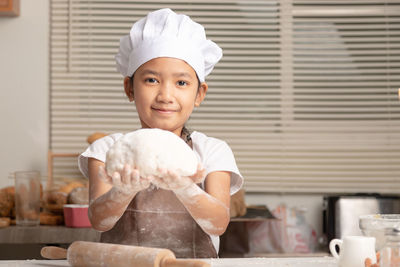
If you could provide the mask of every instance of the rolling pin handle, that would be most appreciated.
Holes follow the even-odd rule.
[[[52,260],[65,259],[67,258],[67,249],[59,247],[51,246],[46,246],[42,248],[40,253],[42,257],[48,259]]]
[[[163,260],[162,259],[160,266],[161,267],[210,267],[210,264],[200,260],[186,259],[179,259],[167,258]]]

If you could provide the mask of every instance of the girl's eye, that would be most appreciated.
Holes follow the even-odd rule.
[[[180,86],[184,86],[187,85],[187,82],[183,81],[178,81],[178,83],[176,83]]]
[[[147,82],[150,83],[155,83],[158,81],[154,78],[148,78],[144,80]]]

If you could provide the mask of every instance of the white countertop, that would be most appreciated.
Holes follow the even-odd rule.
[[[337,261],[332,257],[325,256],[327,257],[306,257],[284,258],[234,258],[230,259],[226,258],[214,259],[205,259],[204,261],[210,263],[212,267],[244,267],[242,266],[251,267],[271,266],[276,267],[287,267],[291,266],[296,267],[337,267]],[[45,267],[68,267],[70,266],[66,260],[22,260],[18,261],[0,261],[0,266],[17,267],[36,267],[40,266]]]

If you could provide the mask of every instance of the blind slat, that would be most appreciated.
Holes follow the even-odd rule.
[[[247,192],[350,193],[358,192],[377,193],[395,193],[400,191],[400,108],[397,93],[400,82],[400,0],[294,0],[282,1],[253,0],[239,2],[226,0],[216,2],[212,0],[198,1],[192,0],[161,1],[51,0],[50,58],[51,114],[51,149],[56,152],[81,152],[87,147],[86,137],[94,132],[129,132],[141,126],[133,103],[128,102],[124,94],[122,78],[116,71],[114,57],[118,50],[119,38],[128,33],[132,23],[151,11],[165,6],[190,16],[205,27],[207,36],[223,48],[224,56],[207,79],[209,89],[205,101],[192,115],[187,124],[189,128],[226,141],[231,146],[240,170],[245,178],[245,187]],[[55,177],[76,177],[80,175],[75,161],[61,161],[54,164]]]

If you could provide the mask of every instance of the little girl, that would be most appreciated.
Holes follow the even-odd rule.
[[[119,52],[116,57],[117,68],[124,77],[125,92],[130,102],[134,102],[143,128],[158,128],[170,131],[184,139],[193,150],[201,163],[196,174],[191,177],[179,177],[176,173],[165,171],[160,179],[165,183],[174,183],[174,187],[170,190],[159,189],[149,183],[149,177],[140,177],[138,170],[126,165],[124,170],[108,177],[104,169],[107,150],[123,135],[119,133],[110,135],[96,141],[79,157],[79,168],[84,175],[89,178],[90,194],[89,217],[93,227],[102,232],[101,242],[165,248],[172,250],[178,258],[204,258],[217,257],[219,245],[219,236],[223,234],[229,222],[230,195],[241,189],[243,179],[238,169],[232,152],[227,143],[195,131],[191,133],[184,127],[195,106],[199,106],[205,97],[208,87],[204,80],[222,56],[222,50],[213,42],[206,39],[204,28],[184,15],[179,15],[168,9],[162,9],[150,13],[145,17],[134,24],[129,34],[121,39]]]

